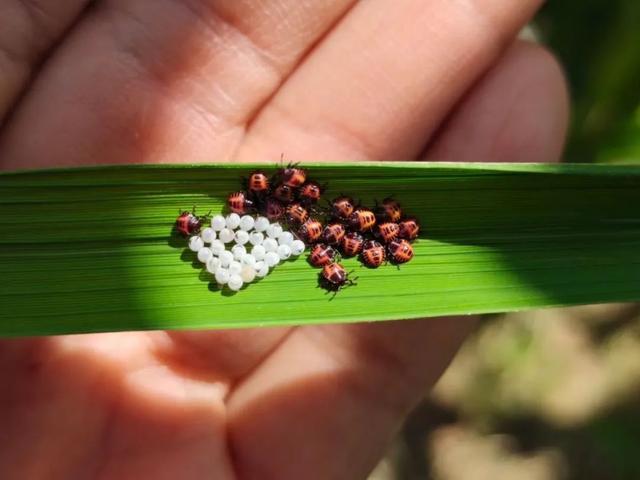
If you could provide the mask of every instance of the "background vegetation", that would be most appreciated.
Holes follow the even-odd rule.
[[[371,478],[377,480],[621,480],[640,479],[640,305],[610,305],[543,311],[486,318],[478,332],[470,338],[440,383],[407,423],[398,441]],[[573,109],[572,127],[565,157],[568,162],[640,162],[640,0],[566,0],[548,2],[533,26],[542,41],[550,46],[564,64],[572,91]]]
[[[640,160],[640,3],[636,0],[566,0],[548,3],[537,19],[535,26],[543,42],[550,46],[565,66],[572,92],[573,108],[573,126],[565,158],[573,162],[631,162]]]

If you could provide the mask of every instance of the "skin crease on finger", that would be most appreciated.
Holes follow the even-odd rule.
[[[77,18],[90,0],[64,0],[53,2],[45,0],[3,0],[0,4],[0,18],[2,22],[0,33],[0,127],[2,127],[5,116],[20,94],[28,86],[29,80],[47,52],[71,25]]]
[[[364,479],[405,413],[427,387],[436,380],[471,323],[449,318],[391,324],[298,328],[285,337],[279,333],[258,348],[267,360],[250,368],[234,364],[234,350],[251,357],[251,349],[243,340],[243,332],[227,332],[224,342],[230,364],[227,372],[219,372],[215,353],[206,359],[194,354],[189,342],[199,342],[198,350],[215,352],[219,336],[212,334],[208,340],[195,337],[181,344],[163,332],[62,337],[31,342],[1,342],[0,347],[0,379],[7,388],[1,397],[0,478],[128,479],[133,478],[231,479]],[[471,118],[508,117],[509,136],[500,122],[483,131],[482,139],[493,139],[491,155],[513,159],[526,147],[531,159],[547,161],[562,142],[567,113],[555,108],[517,108],[524,96],[503,99],[505,77],[516,91],[532,91],[527,102],[552,106],[566,103],[563,81],[556,66],[547,55],[531,54],[537,47],[507,55],[465,98],[432,145],[437,149],[441,139],[465,137],[457,128],[467,129]],[[538,74],[533,90],[528,76],[505,73],[530,63]],[[455,154],[471,156],[477,145],[465,140],[466,150]],[[272,132],[268,138],[279,146],[287,139]],[[501,137],[528,138],[529,143],[496,140]],[[556,124],[559,130],[531,128],[541,124]],[[443,150],[437,158],[454,160]],[[93,148],[100,149],[110,142],[102,140]],[[30,106],[35,118],[42,107]],[[26,127],[24,135],[39,133]],[[39,152],[47,153],[46,141]],[[492,160],[478,155],[474,160]],[[180,121],[170,125],[179,130]]]

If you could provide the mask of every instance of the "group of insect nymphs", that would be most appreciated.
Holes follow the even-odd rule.
[[[265,262],[265,255],[270,253],[282,260],[293,254],[300,254],[309,246],[308,262],[314,267],[322,269],[319,275],[319,286],[334,292],[355,284],[356,279],[339,263],[342,257],[359,257],[362,263],[370,268],[377,268],[387,262],[401,264],[410,261],[414,255],[412,243],[418,236],[421,227],[416,218],[405,216],[399,203],[393,198],[385,198],[371,209],[343,194],[325,204],[321,202],[326,186],[307,178],[307,171],[294,164],[281,167],[271,178],[264,171],[253,171],[245,181],[245,190],[233,192],[228,196],[227,205],[231,213],[226,217],[217,216],[212,218],[212,229],[218,229],[219,240],[232,242],[232,234],[222,235],[222,229],[229,229],[228,223],[244,222],[246,227],[258,228],[248,236],[253,246],[251,253],[239,256],[245,283],[253,279],[245,263],[256,265],[247,255],[251,255],[256,263]],[[200,254],[200,244],[193,235],[211,237],[210,229],[201,230],[208,217],[197,217],[194,212],[181,212],[176,223],[177,229],[183,236],[191,236],[190,248],[198,253],[201,261],[213,262],[219,270],[221,265],[212,258],[221,259],[219,251],[211,256]],[[233,290],[240,289],[237,277],[232,283],[223,274],[221,279],[209,268],[219,282],[223,280]],[[274,257],[267,263],[260,264],[262,277],[268,273],[268,268],[278,263]],[[265,231],[268,237],[259,243],[261,231]],[[252,236],[258,237],[254,243]]]

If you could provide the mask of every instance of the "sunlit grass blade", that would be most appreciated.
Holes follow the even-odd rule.
[[[326,197],[346,192],[366,202],[392,194],[424,224],[423,235],[415,245],[415,260],[401,267],[384,266],[377,270],[364,269],[355,258],[344,263],[360,277],[358,285],[340,292],[333,300],[317,287],[317,272],[302,258],[284,264],[266,278],[233,295],[221,291],[185,248],[185,241],[171,236],[171,228],[179,210],[197,205],[201,212],[221,210],[228,192],[239,188],[239,180],[253,167],[244,165],[168,166],[128,166],[7,173],[0,175],[0,213],[4,223],[0,236],[0,336],[143,329],[228,327],[416,318],[427,316],[507,311],[557,305],[640,300],[640,167],[588,165],[525,165],[386,163],[382,164],[308,164],[311,176],[330,185]]]

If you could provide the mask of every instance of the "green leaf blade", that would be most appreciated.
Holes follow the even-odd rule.
[[[339,292],[333,300],[317,287],[318,270],[312,269],[302,257],[282,265],[264,279],[233,295],[220,291],[186,249],[186,241],[169,236],[178,210],[197,205],[201,211],[220,211],[229,192],[239,188],[239,178],[252,169],[248,165],[148,166],[119,166],[0,174],[0,212],[6,223],[0,236],[0,274],[4,284],[0,292],[0,335],[24,335],[169,328],[205,328],[401,319],[440,315],[497,312],[549,306],[639,300],[640,296],[640,168],[631,166],[377,163],[306,165],[315,179],[329,183],[328,197],[345,191],[367,202],[393,193],[409,213],[420,217],[425,232],[415,245],[415,260],[398,268],[390,265],[371,271],[352,258],[343,263],[359,277],[358,286]]]

